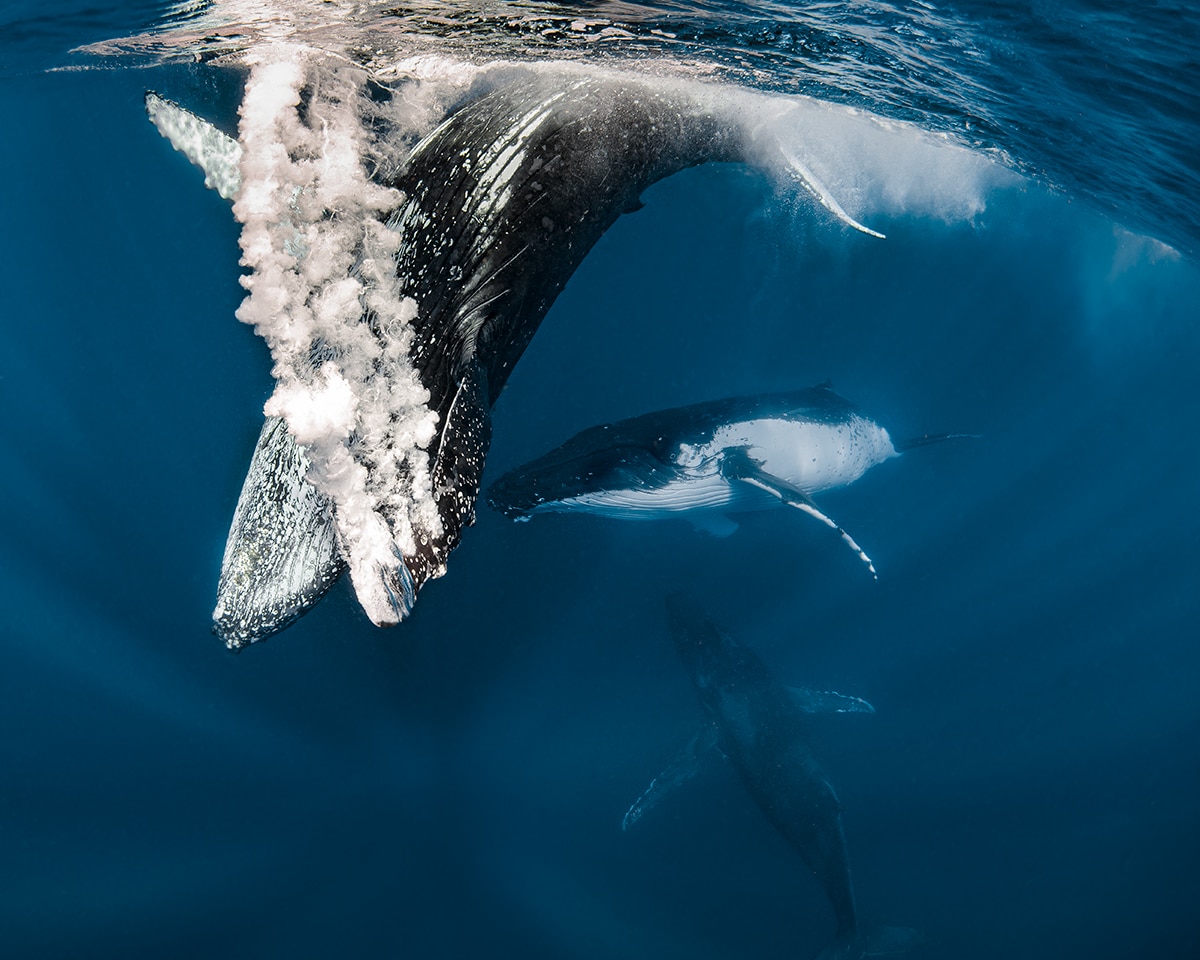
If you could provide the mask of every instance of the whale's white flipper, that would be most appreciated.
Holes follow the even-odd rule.
[[[729,454],[723,466],[723,472],[730,479],[736,479],[771,494],[784,503],[812,516],[834,530],[867,567],[873,578],[877,580],[878,576],[871,559],[848,533],[838,524],[820,510],[809,496],[797,487],[780,478],[769,474],[748,457]]]
[[[779,149],[791,172],[798,182],[823,206],[845,224],[863,233],[881,239],[886,239],[885,235],[864,225],[850,216],[833,196],[825,185],[799,157],[779,144]]]
[[[242,149],[236,140],[222,132],[212,124],[171,101],[153,92],[146,92],[145,105],[148,115],[159,131],[173,146],[204,172],[206,185],[227,200],[233,200],[241,186],[242,178],[240,167]]]
[[[823,691],[789,686],[785,688],[795,704],[804,712],[811,714],[834,713],[874,713],[875,709],[869,702],[861,698],[842,694],[834,691]]]

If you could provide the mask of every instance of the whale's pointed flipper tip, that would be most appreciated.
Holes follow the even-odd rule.
[[[763,470],[761,466],[744,453],[737,455],[728,453],[722,469],[730,479],[736,479],[762,490],[778,498],[783,503],[805,512],[835,531],[866,566],[874,581],[878,582],[878,575],[871,558],[839,524],[821,511],[809,495],[794,485]]]
[[[241,186],[240,164],[242,149],[238,142],[207,121],[153,91],[146,91],[144,98],[145,108],[148,116],[163,137],[205,173],[205,184],[227,200],[233,200]]]
[[[718,731],[714,724],[708,723],[678,751],[664,771],[654,779],[627,811],[622,819],[622,831],[626,832],[667,794],[696,775],[707,753],[717,745]]]
[[[338,549],[331,505],[305,478],[310,464],[281,419],[270,417],[264,422],[232,520],[221,567],[211,629],[230,650],[237,650],[280,632],[310,609],[340,577],[345,565]]]
[[[779,148],[793,176],[817,201],[847,226],[865,234],[880,239],[886,239],[886,235],[867,226],[849,215],[824,184],[802,160],[779,143]]]
[[[824,691],[801,687],[789,687],[785,688],[793,701],[803,712],[812,714],[847,713],[876,713],[874,706],[863,698],[842,694],[835,691]]]
[[[418,583],[400,549],[393,543],[391,547],[391,560],[387,562],[376,562],[369,557],[359,562],[351,561],[348,565],[352,584],[361,608],[373,625],[380,628],[395,626],[407,618],[415,606]]]

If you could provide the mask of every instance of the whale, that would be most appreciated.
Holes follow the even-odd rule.
[[[423,584],[445,573],[448,556],[473,520],[490,439],[492,409],[531,337],[588,251],[620,216],[638,210],[647,187],[687,167],[713,162],[773,164],[848,227],[881,237],[849,216],[794,152],[762,130],[782,108],[769,97],[639,74],[504,65],[477,72],[426,111],[438,118],[424,127],[409,118],[421,85],[378,79],[355,66],[286,47],[256,53],[249,61],[236,136],[156,91],[146,94],[146,111],[163,137],[204,172],[206,184],[229,200],[242,227],[243,284],[250,293],[238,313],[270,346],[276,384],[227,537],[212,628],[232,650],[273,635],[306,613],[347,570],[359,603],[371,622],[386,627],[407,617]]]
[[[588,428],[545,455],[505,473],[485,492],[488,505],[509,517],[523,522],[540,513],[586,513],[626,520],[655,520],[685,516],[701,529],[723,536],[737,527],[726,514],[785,506],[805,512],[835,531],[876,577],[874,563],[856,541],[816,505],[814,495],[853,483],[870,469],[914,447],[964,435],[948,434],[928,435],[897,444],[887,431],[824,383],[810,388],[770,394],[733,397],[662,410]]]
[[[864,699],[835,692],[784,685],[751,648],[729,634],[690,598],[679,592],[666,597],[669,627],[674,646],[697,691],[706,719],[701,731],[684,747],[625,813],[621,829],[628,831],[675,789],[693,778],[708,759],[723,756],[769,822],[797,853],[824,892],[837,925],[833,940],[818,954],[823,960],[904,953],[915,935],[904,928],[865,926],[859,920],[848,857],[843,820],[843,805],[812,750],[814,728],[822,715],[875,713],[873,706]]]

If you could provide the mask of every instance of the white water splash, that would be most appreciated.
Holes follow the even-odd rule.
[[[403,555],[413,555],[418,544],[442,534],[433,490],[428,448],[437,431],[437,417],[409,356],[418,306],[400,295],[394,257],[403,239],[384,222],[403,199],[399,191],[371,182],[362,165],[371,148],[363,72],[293,45],[260,46],[247,60],[251,68],[241,109],[242,185],[233,209],[242,225],[242,263],[253,271],[241,281],[249,292],[237,315],[269,343],[277,387],[265,407],[266,415],[282,417],[311,462],[310,482],[333,502],[339,538],[360,603],[375,624],[395,623],[407,613],[408,602],[389,587]]]

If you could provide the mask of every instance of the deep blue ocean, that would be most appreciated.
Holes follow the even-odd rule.
[[[1087,1],[990,3],[514,5],[517,14],[607,17],[641,37],[673,32],[677,48],[728,67],[730,80],[853,106],[948,137],[1013,174],[972,185],[972,215],[947,219],[935,204],[863,207],[883,242],[846,229],[813,204],[785,201],[763,176],[740,166],[700,166],[659,183],[601,239],[555,304],[497,405],[486,482],[594,424],[704,399],[805,387],[825,380],[900,438],[946,430],[980,437],[910,451],[820,501],[873,555],[878,582],[822,527],[800,514],[746,514],[732,537],[712,538],[677,520],[643,524],[558,514],[517,525],[486,508],[406,623],[381,631],[365,620],[346,582],[289,630],[235,657],[209,631],[228,524],[272,385],[266,346],[233,315],[240,301],[238,227],[223,202],[145,120],[143,91],[218,96],[204,62],[70,53],[77,46],[146,31],[171,9],[158,3],[40,5],[21,1],[0,14],[3,347],[0,368],[0,956],[25,958],[262,957],[782,958],[814,956],[834,931],[826,897],[728,768],[716,763],[624,833],[621,816],[703,721],[699,700],[670,643],[662,596],[684,587],[787,682],[868,698],[877,713],[825,719],[815,750],[839,793],[861,917],[920,931],[915,957],[974,959],[1200,957],[1200,401],[1200,17],[1190,4]],[[904,179],[904,157],[875,157],[860,168]]]

